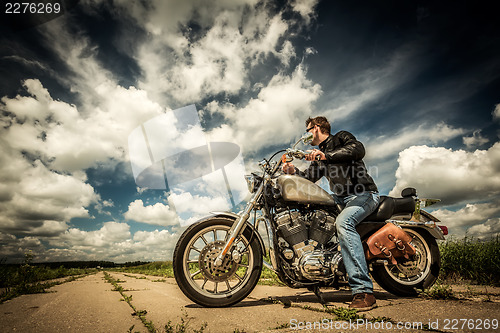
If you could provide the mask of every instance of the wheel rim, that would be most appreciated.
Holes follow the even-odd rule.
[[[226,258],[221,266],[217,267],[213,265],[214,260],[222,250],[230,227],[223,225],[217,225],[204,228],[192,237],[184,251],[183,258],[183,273],[186,279],[193,288],[202,295],[213,298],[224,298],[232,295],[239,291],[246,283],[249,280],[254,262],[254,257],[246,238],[242,236],[234,242],[236,248],[240,249],[241,259],[238,263],[231,261]]]
[[[416,253],[414,256],[414,260],[401,263],[396,264],[398,265],[384,265],[384,267],[390,277],[399,283],[405,285],[415,285],[420,283],[426,279],[430,271],[431,265],[431,253],[428,245],[424,238],[418,233],[409,229],[404,230],[413,238],[410,243],[415,247]]]

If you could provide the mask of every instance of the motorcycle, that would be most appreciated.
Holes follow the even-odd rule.
[[[294,148],[301,142],[305,144],[312,141],[312,134],[307,133],[290,148],[278,151],[268,159],[260,162],[261,174],[254,173],[246,177],[249,190],[252,194],[245,208],[239,215],[229,212],[215,212],[191,225],[183,232],[175,247],[173,261],[175,279],[182,292],[192,301],[206,307],[224,307],[232,305],[246,298],[257,284],[264,266],[276,273],[280,281],[290,288],[307,288],[315,293],[323,303],[320,288],[339,288],[349,284],[336,234],[335,220],[342,208],[331,195],[319,186],[300,176],[284,174],[280,171],[283,163],[305,158],[307,152]],[[399,258],[396,262],[387,258],[376,258],[367,260],[372,278],[386,291],[399,296],[412,296],[433,285],[438,276],[441,266],[439,249],[436,240],[443,240],[447,232],[446,226],[438,225],[440,221],[422,208],[438,201],[434,199],[419,199],[414,188],[405,188],[400,199],[381,195],[379,207],[356,227],[363,243],[387,223],[392,223],[403,229],[411,238],[410,244],[416,250],[410,258]],[[267,253],[263,239],[258,231],[261,223],[265,225],[269,245]],[[273,160],[278,154],[285,152],[280,160]]]

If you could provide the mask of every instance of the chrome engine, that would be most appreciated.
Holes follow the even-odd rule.
[[[335,219],[326,212],[321,210],[304,213],[294,210],[287,210],[276,215],[276,219],[278,227],[279,245],[282,255],[290,265],[298,278],[316,281],[321,280],[328,280],[336,275],[344,275],[341,253],[338,251],[337,246],[332,246],[333,248],[326,249],[326,245],[335,236]]]

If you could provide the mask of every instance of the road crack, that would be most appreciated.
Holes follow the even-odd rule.
[[[387,316],[368,317],[370,314],[358,314],[357,310],[342,307],[323,305],[323,308],[319,308],[295,303],[288,300],[282,301],[273,297],[259,299],[260,301],[275,304],[283,305],[283,308],[299,308],[308,311],[324,313],[334,315],[333,321],[339,321],[356,322],[360,320],[369,323],[385,323],[389,322],[392,324],[396,324],[399,322]],[[445,333],[445,331],[430,328],[428,324],[424,324],[421,329],[417,328],[420,331],[425,331]],[[287,328],[289,327],[284,324],[272,329],[280,329]]]
[[[118,280],[114,279],[111,275],[104,271],[104,274],[106,281],[114,286],[113,291],[118,291],[122,296],[124,301],[131,307],[133,311],[132,316],[137,316],[148,330],[149,332],[153,333],[157,332],[157,331],[152,321],[148,321],[146,318],[147,310],[137,310],[135,306],[132,303],[132,295],[126,295],[122,286],[119,285],[119,282],[125,282]]]

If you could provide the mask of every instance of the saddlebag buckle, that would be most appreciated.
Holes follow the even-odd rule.
[[[416,252],[415,248],[410,243],[413,238],[404,231],[404,230],[392,223],[386,223],[385,225],[368,238],[368,239],[364,244],[365,256],[367,261],[378,258],[387,259],[393,264],[397,264],[397,258],[402,258],[409,259],[412,254],[413,256]]]

